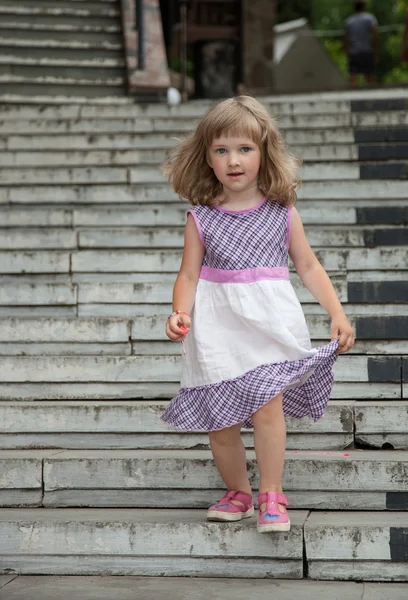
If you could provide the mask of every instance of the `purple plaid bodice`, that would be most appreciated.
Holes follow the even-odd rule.
[[[213,269],[232,270],[240,270],[261,267],[288,267],[288,251],[290,220],[291,209],[275,201],[264,200],[251,209],[240,211],[229,211],[220,207],[197,206],[187,212],[192,214],[197,226],[201,240],[205,248],[205,252],[202,265]]]

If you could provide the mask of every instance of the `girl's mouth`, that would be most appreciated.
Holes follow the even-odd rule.
[[[228,176],[234,178],[236,178],[244,174],[241,172],[237,172],[235,173],[228,173]]]

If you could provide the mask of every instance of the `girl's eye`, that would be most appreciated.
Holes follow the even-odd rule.
[[[242,150],[242,152],[247,153],[252,149],[248,147],[243,147]]]
[[[227,151],[223,148],[219,148],[221,149],[217,149],[216,152],[222,155]]]

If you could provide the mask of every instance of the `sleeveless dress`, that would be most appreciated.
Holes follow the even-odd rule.
[[[246,428],[252,428],[251,415],[283,390],[283,409],[285,415],[300,418],[308,415],[315,421],[322,417],[329,399],[333,382],[333,365],[337,357],[338,339],[318,348],[312,348],[308,330],[300,303],[289,280],[288,258],[291,210],[278,202],[264,199],[256,206],[246,210],[232,211],[219,207],[197,206],[188,211],[194,219],[205,251],[192,313],[192,326],[184,342],[187,355],[183,357],[181,387],[178,394],[169,404],[161,418],[178,429],[192,431],[214,431],[240,423]]]

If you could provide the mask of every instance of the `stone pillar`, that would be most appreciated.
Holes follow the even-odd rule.
[[[242,0],[242,76],[244,88],[253,93],[260,92],[269,93],[273,91],[275,82],[274,75],[274,26],[276,22],[277,0]]]

